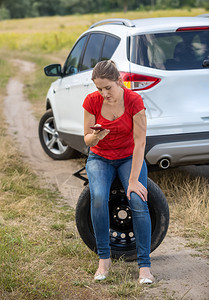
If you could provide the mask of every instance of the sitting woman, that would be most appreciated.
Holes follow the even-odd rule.
[[[110,255],[109,224],[109,215],[108,202],[111,185],[117,174],[120,179],[126,193],[132,213],[133,225],[136,243],[137,257],[139,269],[139,283],[151,283],[155,280],[150,271],[151,222],[147,202],[147,168],[144,159],[144,155],[146,139],[146,121],[145,108],[141,96],[125,87],[119,72],[112,60],[98,62],[92,73],[92,79],[98,91],[92,93],[87,96],[83,103],[84,111],[84,140],[86,144],[90,149],[86,167],[89,183],[91,198],[91,217],[96,240],[97,250],[99,257],[99,266],[94,277],[95,280],[102,280],[107,277],[111,262]],[[93,126],[97,128],[92,129]]]

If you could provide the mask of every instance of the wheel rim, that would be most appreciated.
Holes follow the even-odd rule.
[[[109,203],[110,227],[110,242],[111,248],[118,249],[119,251],[124,250],[124,252],[132,250],[136,248],[136,243],[133,228],[132,219],[132,215],[130,207],[124,191],[121,187],[120,189],[115,189],[111,190],[111,193]],[[150,213],[152,228],[152,232],[154,232],[156,221],[155,215],[152,208],[149,204],[148,206]]]
[[[68,146],[63,144],[64,143],[60,140],[59,135],[55,128],[54,119],[52,116],[45,121],[43,128],[43,139],[46,146],[48,150],[54,154],[59,155],[63,154],[68,148]]]
[[[110,242],[111,248],[120,248],[117,250],[121,251],[124,248],[124,252],[132,250],[136,248],[135,236],[133,230],[131,210],[129,206],[123,189],[111,189],[111,194],[109,202],[110,227]]]

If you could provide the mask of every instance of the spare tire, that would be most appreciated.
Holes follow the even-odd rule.
[[[109,202],[110,222],[110,234],[111,256],[117,259],[121,257],[127,260],[136,260],[136,244],[133,229],[131,211],[123,188],[119,180],[117,178],[113,183],[111,189]],[[162,242],[166,234],[169,223],[169,208],[165,197],[160,187],[149,178],[148,179],[148,205],[152,224],[151,247],[151,252],[155,250]],[[92,251],[97,252],[95,238],[91,220],[90,207],[90,195],[89,186],[86,186],[79,197],[76,208],[76,226],[81,237],[84,242]]]

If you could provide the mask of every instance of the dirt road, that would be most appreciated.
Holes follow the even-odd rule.
[[[54,161],[45,154],[41,147],[38,136],[38,122],[34,117],[30,103],[24,99],[23,90],[23,83],[17,78],[10,78],[7,88],[7,96],[4,103],[4,112],[8,125],[9,134],[11,135],[18,144],[24,160],[28,163],[32,165],[33,169],[51,185],[52,183],[56,185],[61,193],[72,207],[75,207],[78,198],[83,188],[83,182],[72,175],[75,172],[79,169],[84,166],[84,160],[80,159],[74,159],[66,161]],[[22,72],[31,72],[35,67],[33,63],[17,60],[13,60],[14,64],[20,67]]]
[[[9,133],[18,145],[19,149],[22,154],[24,160],[32,166],[34,170],[42,179],[48,183],[49,187],[53,184],[57,185],[60,192],[72,207],[75,207],[79,195],[83,188],[83,182],[73,176],[73,173],[83,166],[84,161],[75,159],[66,161],[53,161],[44,153],[40,145],[38,137],[38,122],[34,117],[30,103],[24,98],[23,91],[23,84],[18,78],[10,78],[7,88],[8,95],[5,97],[4,106],[4,111],[8,126]],[[209,268],[207,260],[200,257],[198,252],[185,246],[186,242],[184,239],[172,236],[170,231],[161,245],[151,254],[152,262],[152,270],[158,282],[152,289],[145,287],[144,299],[191,299],[198,300],[209,299],[209,287],[208,283],[209,277]],[[32,63],[18,60],[14,60],[13,63],[19,66],[21,72],[27,73],[32,71],[35,67]],[[207,167],[199,169],[203,172],[209,173]],[[190,168],[193,173],[198,172],[197,168],[194,169]]]

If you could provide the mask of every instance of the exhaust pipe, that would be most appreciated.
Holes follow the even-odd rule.
[[[164,170],[168,168],[169,168],[170,164],[170,160],[168,158],[164,158],[160,160],[159,164],[160,168],[164,169]]]

